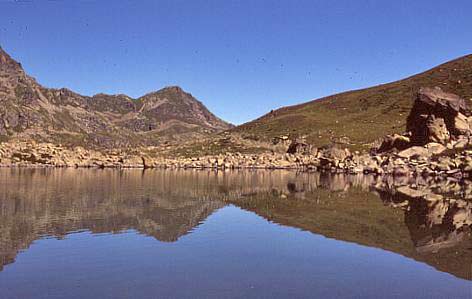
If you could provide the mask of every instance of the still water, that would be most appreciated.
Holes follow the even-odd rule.
[[[373,192],[374,178],[361,176],[352,177],[276,171],[215,172],[211,171],[66,170],[40,170],[0,169],[0,298],[472,298],[472,241],[470,227],[472,211],[471,200],[457,198],[432,205],[419,203],[417,199],[399,199],[390,194]]]

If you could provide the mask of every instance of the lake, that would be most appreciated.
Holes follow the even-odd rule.
[[[416,199],[400,200],[393,194],[374,192],[375,178],[368,176],[352,176],[284,171],[121,170],[66,169],[0,169],[0,298],[472,298],[472,241],[470,225],[472,216],[471,200],[456,198],[426,205]]]

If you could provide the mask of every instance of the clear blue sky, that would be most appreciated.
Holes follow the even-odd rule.
[[[167,1],[123,0],[49,0],[0,0],[0,45],[16,59],[23,63],[24,68],[42,84],[49,87],[66,87],[86,95],[98,93],[123,93],[136,97],[169,85],[179,85],[202,101],[217,115],[236,124],[250,120],[278,107],[299,103],[330,94],[392,81],[424,70],[446,61],[472,52],[472,0],[443,1],[359,0],[264,1],[260,0],[232,1],[227,0],[209,1],[171,0]]]

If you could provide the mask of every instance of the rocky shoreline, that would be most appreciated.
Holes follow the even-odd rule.
[[[364,154],[334,147],[323,149],[317,149],[315,153],[310,154],[298,153],[272,153],[252,154],[230,153],[192,158],[175,158],[153,157],[149,155],[137,155],[114,152],[105,153],[81,148],[68,149],[51,144],[21,143],[9,144],[0,144],[0,167],[55,167],[96,168],[166,168],[176,169],[185,168],[210,169],[287,169],[313,171],[326,171],[340,173],[371,173],[379,175],[390,174],[398,176],[411,175],[469,177],[472,173],[472,140],[468,139],[450,143],[447,147],[437,143],[428,143],[425,147],[416,146],[394,153]]]
[[[320,148],[316,148],[301,139],[293,140],[285,152],[267,152],[255,154],[244,154],[237,152],[228,152],[223,154],[194,157],[165,157],[158,154],[159,150],[155,148],[139,148],[132,151],[115,150],[99,151],[79,147],[69,148],[49,143],[38,143],[31,141],[0,143],[0,167],[47,167],[104,168],[158,168],[183,169],[187,168],[204,169],[289,169],[301,171],[319,171],[356,174],[357,173],[400,176],[422,176],[468,178],[472,177],[472,111],[468,103],[455,95],[446,93],[437,88],[433,89],[427,88],[420,90],[407,121],[407,130],[405,134],[387,136],[373,145],[371,153],[352,152],[346,148],[333,145]]]

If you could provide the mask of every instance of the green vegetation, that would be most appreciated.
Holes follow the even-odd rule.
[[[400,133],[405,130],[406,119],[411,108],[416,94],[420,87],[432,87],[439,86],[445,91],[457,94],[467,99],[472,98],[472,54],[439,66],[433,69],[406,79],[370,88],[342,93],[295,106],[286,107],[273,111],[258,119],[235,128],[231,131],[247,135],[260,136],[268,141],[276,136],[287,135],[291,137],[307,136],[307,141],[317,146],[321,146],[341,140],[350,140],[346,146],[355,149],[368,149],[375,140],[387,134]]]
[[[256,147],[248,147],[242,144],[230,143],[232,144],[222,144],[217,141],[213,143],[205,143],[193,144],[186,146],[176,147],[171,151],[168,154],[169,157],[176,157],[176,156],[189,158],[194,157],[209,155],[213,155],[224,154],[228,152],[237,152],[243,154],[256,154],[266,152],[267,150],[266,148]]]

